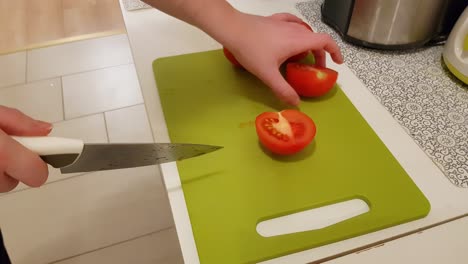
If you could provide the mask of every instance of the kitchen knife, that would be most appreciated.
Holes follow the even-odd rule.
[[[47,163],[56,168],[60,168],[61,173],[67,173],[86,172],[147,166],[186,159],[206,154],[222,148],[219,146],[192,144],[170,143],[143,143],[131,144],[127,143],[113,144],[85,144],[82,140],[56,137],[12,137],[14,139],[27,148],[36,153]]]

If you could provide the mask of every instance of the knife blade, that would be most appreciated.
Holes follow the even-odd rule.
[[[219,146],[197,144],[175,143],[147,143],[85,144],[82,140],[56,137],[12,137],[14,139],[27,148],[36,153],[47,163],[55,168],[59,168],[62,173],[90,172],[95,171],[129,168],[154,165],[159,164],[187,159],[199,156],[221,149],[223,147]]]

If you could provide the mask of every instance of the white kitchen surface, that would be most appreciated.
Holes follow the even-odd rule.
[[[49,166],[50,175],[46,184],[39,188],[30,188],[21,184],[12,192],[0,194],[0,224],[10,256],[14,264],[62,263],[183,263],[166,191],[158,166],[90,173],[63,174]],[[22,54],[0,56],[0,74],[9,69],[9,76],[24,76],[19,79],[0,78],[9,86],[0,87],[0,104],[16,108],[33,117],[53,122],[52,136],[80,138],[89,143],[124,142],[152,142],[152,135],[126,35],[113,36],[76,42],[32,51]],[[28,71],[28,82],[24,84],[27,67]]]
[[[370,250],[365,250],[340,258],[327,262],[329,264],[372,264],[376,263],[383,264],[406,263],[441,264],[461,264],[468,263],[463,253],[467,251],[468,239],[468,216],[424,231],[416,234],[383,244],[378,245]]]

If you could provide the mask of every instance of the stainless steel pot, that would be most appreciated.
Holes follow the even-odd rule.
[[[324,0],[322,7],[322,20],[337,29],[346,40],[358,44],[371,47],[391,49],[408,48],[443,42],[447,37],[456,20],[467,4],[468,0]]]

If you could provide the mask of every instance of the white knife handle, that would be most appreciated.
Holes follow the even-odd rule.
[[[66,154],[81,154],[84,146],[84,142],[82,140],[56,137],[47,137],[49,136],[41,137],[23,137],[13,136],[12,138],[30,150],[41,156],[49,155]]]

